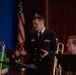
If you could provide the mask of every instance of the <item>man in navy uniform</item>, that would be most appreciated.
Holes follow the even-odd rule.
[[[28,61],[28,65],[29,64],[37,69],[36,71],[28,70],[27,69],[28,74],[26,75],[50,75],[50,71],[52,70],[52,59],[51,59],[53,54],[57,48],[56,44],[57,40],[57,37],[55,32],[47,30],[44,24],[44,17],[40,15],[36,15],[33,19],[33,22],[32,20],[35,30],[30,33],[29,35],[28,44],[26,44],[27,53],[25,49],[24,51],[24,47],[21,53],[22,55],[26,55],[30,53],[30,57]]]

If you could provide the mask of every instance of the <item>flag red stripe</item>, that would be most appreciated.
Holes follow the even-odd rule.
[[[20,27],[19,29],[19,35],[20,35],[22,40],[24,40],[24,38],[22,34]]]
[[[20,19],[23,26],[24,28],[24,23],[21,15],[20,18]]]
[[[22,17],[23,16],[19,16],[19,33],[21,37],[21,40],[24,40],[25,39],[23,35],[24,33],[23,34],[21,29],[21,28],[23,29],[24,29],[24,23]],[[21,27],[20,29],[20,24],[21,26]],[[24,31],[25,30],[23,30],[23,31]]]

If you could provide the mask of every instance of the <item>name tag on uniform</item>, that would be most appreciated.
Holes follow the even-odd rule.
[[[45,42],[49,42],[51,41],[47,39],[45,40],[43,41]]]
[[[31,39],[31,42],[34,42],[35,40],[36,39]]]

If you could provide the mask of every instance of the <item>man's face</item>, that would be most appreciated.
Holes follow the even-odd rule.
[[[35,30],[40,31],[42,27],[42,22],[40,21],[37,20],[39,19],[35,19],[34,21],[33,19],[33,25],[35,29]]]
[[[74,43],[73,45],[73,39],[69,38],[67,42],[67,47],[68,51],[69,51],[73,54],[75,54],[75,47],[76,47]]]

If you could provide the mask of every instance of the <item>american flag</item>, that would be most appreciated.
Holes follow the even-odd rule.
[[[25,22],[23,13],[23,9],[22,0],[19,0],[18,7],[18,46],[19,50],[24,44],[25,40],[25,33],[24,28]]]

